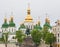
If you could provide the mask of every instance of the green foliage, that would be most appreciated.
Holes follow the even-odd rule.
[[[31,31],[31,34],[33,42],[37,45],[39,45],[41,40],[41,32],[39,30],[35,29]]]
[[[3,33],[4,42],[8,42],[8,33]],[[5,35],[5,36],[4,37],[4,35]]]
[[[0,38],[0,41],[5,43],[8,42],[8,33],[3,33],[2,36],[2,38]]]
[[[46,35],[49,31],[49,28],[46,26],[44,26],[41,32],[42,32],[42,39],[44,40],[46,36]]]
[[[55,42],[56,40],[56,38],[53,33],[47,33],[45,39],[45,41],[47,44],[51,44]]]
[[[3,42],[4,42],[4,37],[3,34],[1,39],[0,37],[0,41]]]
[[[19,44],[20,42],[20,45],[23,41],[25,36],[21,30],[17,30],[19,31],[16,31],[16,38]]]
[[[45,40],[46,34],[49,32],[47,31],[42,31],[42,39]]]
[[[49,28],[50,30],[50,25],[48,25],[47,23],[43,26],[42,33],[42,38],[45,42],[46,44],[50,44],[50,47],[52,46],[52,42],[53,44],[56,40],[56,39],[53,33],[50,33]]]

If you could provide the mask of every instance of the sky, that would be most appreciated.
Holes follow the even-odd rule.
[[[17,27],[19,27],[20,23],[23,22],[27,14],[26,12],[27,12],[28,3],[30,3],[31,13],[32,18],[33,16],[34,21],[37,21],[38,19],[38,17],[40,17],[39,20],[41,21],[41,25],[43,25],[45,21],[46,15],[47,12],[49,19],[50,17],[51,25],[54,25],[58,18],[59,20],[60,18],[60,0],[0,0],[0,27],[1,27],[4,21],[4,17],[6,16],[8,20],[8,23],[11,15],[11,12],[13,12],[14,22],[15,22]]]

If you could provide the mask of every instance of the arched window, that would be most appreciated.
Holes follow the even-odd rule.
[[[59,43],[59,38],[58,41]]]
[[[58,32],[58,36],[59,38],[59,34]]]
[[[56,27],[55,30],[53,31],[56,31]]]

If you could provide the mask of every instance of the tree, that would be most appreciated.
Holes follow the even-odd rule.
[[[39,30],[35,29],[31,31],[31,33],[32,39],[36,46],[37,47],[39,46],[41,39],[41,32]]]
[[[16,38],[19,45],[19,46],[20,47],[20,45],[21,45],[23,41],[25,36],[21,30],[17,30],[19,31],[16,31]]]
[[[45,42],[46,44],[50,44],[50,47],[52,47],[52,45],[56,40],[56,38],[53,33],[47,33],[45,38]]]
[[[4,36],[2,34],[2,37],[0,39],[1,42],[4,42]]]
[[[8,39],[8,32],[4,33],[3,34],[2,39],[3,37],[3,42],[5,43],[5,47],[7,47]]]
[[[49,31],[49,30],[48,26],[44,26],[41,32],[42,32],[42,39],[45,40],[46,35]]]

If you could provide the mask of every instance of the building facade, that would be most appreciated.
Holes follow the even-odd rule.
[[[55,42],[56,47],[60,47],[60,20],[57,20],[56,25],[52,27],[52,34],[53,32],[56,37],[56,44]]]

